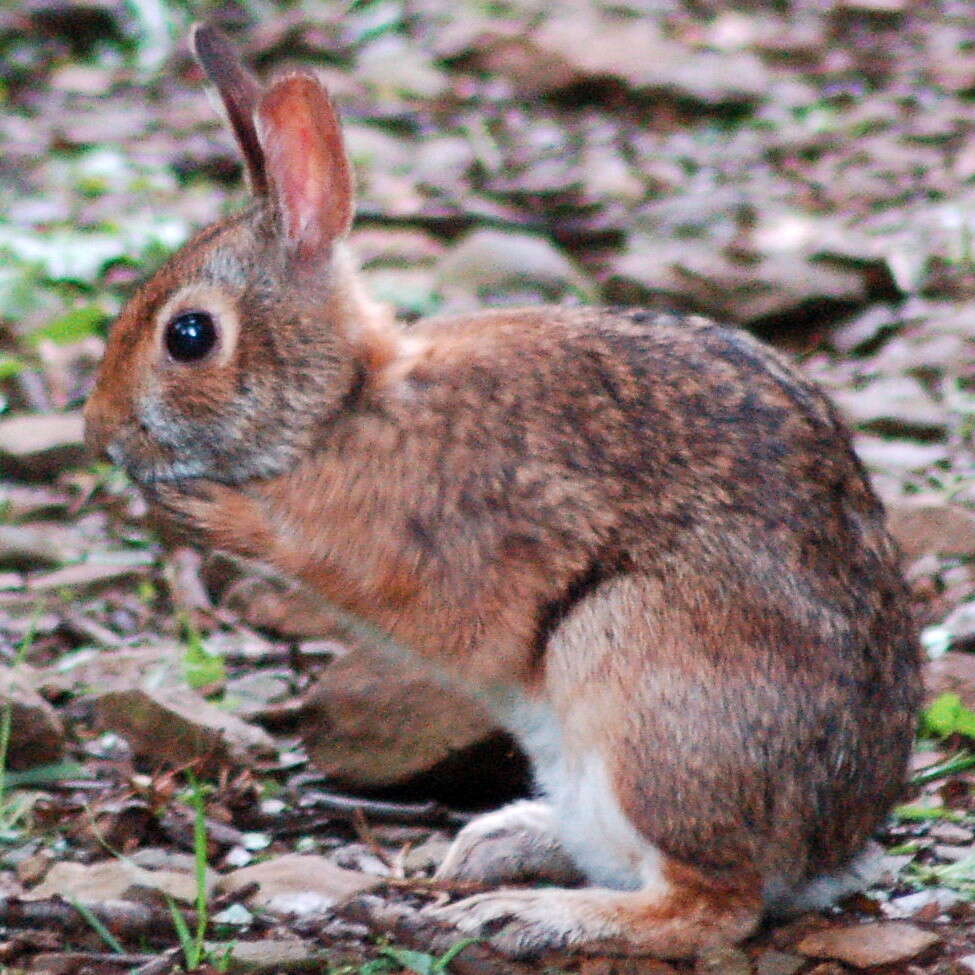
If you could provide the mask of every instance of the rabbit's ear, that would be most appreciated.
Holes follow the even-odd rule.
[[[219,94],[243,157],[251,191],[256,195],[266,195],[268,188],[264,158],[256,130],[254,116],[262,91],[261,86],[242,65],[231,43],[220,31],[207,24],[195,24],[191,32],[191,45],[197,59]]]
[[[349,232],[353,214],[353,190],[350,168],[345,152],[339,119],[326,92],[318,80],[310,75],[300,73],[287,76],[273,83],[259,100],[256,116],[258,135],[263,149],[270,192],[278,213],[288,251],[302,264],[315,264],[329,255],[332,243]]]

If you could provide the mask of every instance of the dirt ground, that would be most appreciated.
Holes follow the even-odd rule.
[[[798,975],[975,972],[975,572],[975,4],[970,0],[567,0],[420,0],[180,2],[173,0],[28,0],[0,6],[0,751],[0,965],[4,971],[165,973],[177,966],[249,972],[385,972]],[[741,948],[686,964],[555,957],[519,966],[426,924],[416,910],[438,895],[427,882],[453,831],[471,815],[528,789],[524,760],[484,717],[382,668],[345,657],[355,640],[293,588],[221,553],[197,553],[148,519],[145,504],[122,475],[84,455],[80,414],[110,321],[139,280],[193,231],[245,200],[238,158],[185,46],[189,23],[205,16],[224,27],[259,74],[309,64],[320,71],[341,110],[360,195],[353,240],[370,291],[408,320],[431,312],[539,302],[635,304],[700,312],[749,329],[794,353],[844,411],[902,548],[929,663],[929,707],[921,723],[912,785],[879,838],[875,885],[834,911],[767,928]]]

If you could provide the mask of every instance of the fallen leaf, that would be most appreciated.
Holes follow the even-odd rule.
[[[38,694],[36,688],[41,680],[39,674],[28,666],[22,664],[15,667],[0,667],[0,710],[10,707],[10,736],[6,761],[10,768],[23,769],[55,762],[61,757],[64,747],[64,727],[54,708]]]
[[[63,861],[56,863],[48,870],[44,880],[23,896],[27,900],[42,900],[55,896],[74,899],[88,903],[125,899],[125,892],[134,887],[147,888],[160,891],[184,903],[194,903],[197,893],[195,872],[192,868],[185,871],[144,869],[126,858],[118,858],[90,864]],[[209,892],[215,882],[215,876],[208,871],[207,886]]]
[[[250,904],[277,914],[288,915],[315,914],[325,912],[335,904],[355,894],[370,890],[383,882],[383,878],[340,868],[326,858],[318,855],[288,854],[236,870],[220,878],[219,889],[231,893],[257,882],[258,890],[247,900]]]
[[[832,927],[810,933],[795,946],[799,952],[810,957],[834,959],[862,968],[897,962],[912,958],[941,940],[936,934],[904,922],[883,922],[839,927]]]
[[[104,693],[96,698],[96,714],[100,726],[124,736],[136,754],[173,766],[202,760],[206,767],[228,763],[249,764],[257,757],[267,757],[278,752],[274,740],[263,730],[211,704],[188,689],[174,688],[149,689],[132,688]]]

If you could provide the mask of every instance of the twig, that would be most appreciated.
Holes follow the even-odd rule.
[[[33,957],[32,968],[36,971],[54,970],[59,971],[76,971],[87,965],[110,966],[129,968],[136,966],[142,966],[157,959],[157,954],[142,954],[128,953],[68,951],[69,952],[46,952]],[[57,964],[50,964],[56,960]]]
[[[92,642],[103,647],[115,649],[122,646],[124,641],[112,631],[78,611],[70,609],[62,612],[61,617],[60,628],[66,631],[70,635]]]
[[[181,947],[174,947],[155,957],[132,971],[131,975],[164,975],[175,968],[181,956]]]
[[[356,809],[353,821],[356,833],[369,849],[388,869],[392,869],[393,865],[390,857],[378,841],[361,808]]]
[[[185,849],[192,851],[194,847],[194,823],[191,810],[180,804],[173,803],[158,821],[159,827],[170,840]],[[208,818],[205,820],[208,840],[220,846],[236,846],[243,845],[245,837],[241,831],[225,823]]]
[[[217,914],[232,904],[245,902],[261,887],[257,881],[252,881],[232,891],[226,891],[211,898],[209,907],[211,914]]]
[[[107,900],[86,904],[87,910],[112,932],[124,938],[132,938],[147,935],[172,935],[174,930],[172,918],[167,910],[131,901]],[[59,927],[64,930],[76,931],[88,929],[88,923],[71,904],[59,897],[52,897],[44,900],[26,901],[16,897],[0,897],[0,925],[10,927]],[[183,910],[188,924],[196,924],[196,911]]]
[[[326,811],[336,818],[342,818],[354,823],[359,812],[374,821],[385,823],[439,827],[462,826],[471,820],[474,816],[455,811],[432,801],[421,803],[400,803],[366,799],[323,791],[311,791],[303,793],[300,804],[302,808],[312,808]]]

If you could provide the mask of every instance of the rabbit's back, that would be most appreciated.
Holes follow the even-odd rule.
[[[652,558],[665,558],[670,550],[698,548],[702,555],[721,555],[723,536],[734,549],[767,550],[782,566],[793,565],[833,590],[844,565],[860,574],[892,570],[897,557],[883,528],[883,512],[852,449],[848,433],[827,398],[780,355],[742,332],[699,319],[638,311],[590,309],[547,309],[491,312],[457,319],[432,319],[419,324],[412,337],[420,346],[407,377],[424,409],[411,412],[411,422],[449,425],[448,442],[482,455],[471,474],[504,479],[511,507],[531,483],[540,490],[532,501],[544,521],[545,494],[555,495],[553,482],[566,487],[561,503],[588,509],[615,539]]]

